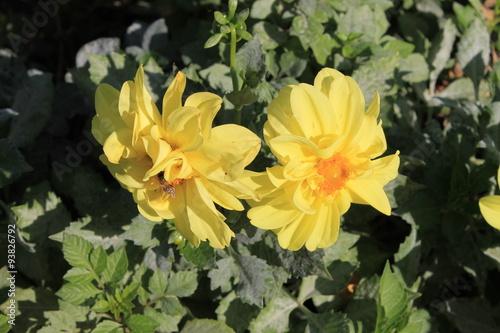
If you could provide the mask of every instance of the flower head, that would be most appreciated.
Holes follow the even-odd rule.
[[[377,93],[365,113],[365,100],[359,87],[354,80],[333,69],[325,68],[318,73],[313,85],[303,84],[284,87],[268,107],[268,120],[264,127],[264,137],[280,164],[252,177],[253,186],[266,196],[248,212],[251,223],[260,228],[272,230],[278,235],[278,241],[283,248],[298,250],[305,244],[308,250],[327,247],[336,241],[339,230],[340,216],[347,211],[351,203],[367,204],[390,216],[391,208],[383,186],[396,177],[399,164],[399,153],[376,159],[386,151],[386,141],[381,123],[377,120],[380,108],[380,100]]]
[[[479,200],[479,207],[482,214],[485,220],[493,227],[500,230],[500,195],[492,195],[484,197]],[[497,178],[500,182],[500,167],[498,170]]]
[[[182,104],[182,97],[186,83],[185,75],[179,71],[164,96],[161,115],[144,84],[144,73],[141,66],[134,80],[125,82],[120,92],[107,84],[101,84],[96,91],[96,114],[92,123],[93,136],[103,145],[104,153],[101,160],[123,187],[131,192],[141,214],[151,220],[174,219],[175,226],[183,236],[197,247],[201,241],[208,240],[213,247],[221,248],[227,246],[234,234],[224,222],[225,218],[216,208],[215,203],[230,210],[243,210],[243,206],[238,199],[256,198],[256,193],[237,179],[245,174],[244,168],[255,158],[260,146],[260,139],[250,131],[240,126],[231,124],[212,127],[212,122],[220,108],[223,99],[214,94],[205,92],[192,94]]]

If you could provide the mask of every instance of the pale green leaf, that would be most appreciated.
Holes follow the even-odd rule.
[[[86,240],[81,237],[73,235],[65,235],[63,242],[63,251],[64,257],[68,262],[71,266],[85,269],[92,270],[92,265],[89,259],[90,252],[92,251],[92,245]]]
[[[195,319],[187,322],[184,326],[180,333],[190,333],[194,332],[199,333],[211,333],[215,332],[220,333],[234,333],[234,331],[228,326],[225,323],[210,319]]]
[[[102,273],[102,277],[105,282],[117,282],[121,280],[124,276],[127,271],[128,265],[128,261],[124,246],[121,248],[109,254],[108,256],[106,269]]]
[[[156,320],[151,317],[144,315],[138,314],[134,314],[128,318],[125,322],[126,326],[131,330],[131,333],[153,333],[160,325]]]
[[[197,275],[197,271],[181,271],[172,274],[168,281],[166,293],[169,295],[173,295],[179,297],[187,297],[193,294],[198,286]]]
[[[280,290],[260,312],[256,318],[250,322],[249,331],[253,333],[265,332],[280,333],[288,331],[289,323],[289,314],[298,306],[297,302],[282,290]]]

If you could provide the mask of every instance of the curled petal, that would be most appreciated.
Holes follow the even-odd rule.
[[[163,98],[162,107],[162,112],[163,126],[165,127],[167,120],[171,113],[182,106],[182,96],[185,89],[186,83],[186,78],[185,74],[179,71],[172,82],[169,86]]]
[[[211,93],[205,92],[201,92],[193,94],[186,99],[185,106],[189,106],[194,107],[200,110],[201,116],[200,124],[203,136],[205,139],[209,139],[211,133],[213,120],[220,109],[222,103],[222,99],[217,95]]]

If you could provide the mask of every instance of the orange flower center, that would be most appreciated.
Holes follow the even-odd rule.
[[[333,194],[337,191],[343,188],[345,184],[349,178],[351,170],[350,169],[351,167],[348,159],[339,154],[334,154],[333,156],[327,159],[322,159],[318,164],[318,168],[317,173],[323,177],[323,179],[319,184],[319,188],[321,195],[325,196]]]

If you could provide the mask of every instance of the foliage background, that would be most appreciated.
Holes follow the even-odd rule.
[[[480,215],[477,200],[498,190],[496,172],[500,162],[500,99],[499,30],[500,5],[494,1],[403,0],[272,0],[240,1],[238,9],[250,8],[247,29],[255,37],[237,55],[242,67],[266,73],[251,90],[257,100],[243,109],[243,124],[261,135],[266,106],[283,85],[311,81],[323,66],[336,68],[358,80],[368,102],[376,88],[383,98],[381,115],[389,144],[388,153],[401,150],[400,176],[386,186],[394,212],[389,218],[368,207],[354,205],[344,217],[339,242],[324,250],[291,252],[280,249],[273,235],[254,229],[243,215],[229,215],[228,222],[237,235],[229,250],[214,250],[204,244],[198,250],[185,243],[167,222],[157,224],[139,216],[130,194],[121,189],[98,159],[101,148],[90,135],[94,89],[104,81],[119,89],[124,80],[132,79],[139,64],[144,64],[148,87],[156,101],[161,98],[175,70],[183,70],[190,80],[186,93],[209,90],[222,96],[232,90],[228,64],[228,48],[223,45],[205,50],[215,10],[227,11],[227,3],[216,0],[98,1],[0,1],[0,198],[1,252],[7,254],[7,224],[16,224],[16,284],[17,318],[12,332],[246,332],[496,332],[500,330],[500,232],[490,227]],[[6,255],[2,255],[0,274],[0,311],[8,315],[9,289]],[[265,146],[250,168],[260,171],[276,162]],[[226,101],[216,123],[232,122],[232,104]],[[0,332],[9,332],[8,317],[2,314]]]

